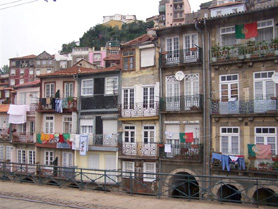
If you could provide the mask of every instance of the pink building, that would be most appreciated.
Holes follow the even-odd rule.
[[[99,50],[95,50],[94,47],[92,51],[89,51],[89,62],[98,65],[96,66],[105,67],[105,63],[104,59],[106,56],[106,51],[105,47],[101,47],[101,49]]]

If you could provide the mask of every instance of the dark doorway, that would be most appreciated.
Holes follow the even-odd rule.
[[[259,204],[271,206],[278,206],[278,197],[276,196],[274,191],[270,189],[266,188],[260,188],[254,193],[253,198],[254,200],[259,202]]]
[[[227,184],[225,184],[220,187],[218,191],[218,196],[220,199],[220,201],[227,202],[241,203],[241,195],[239,191],[235,186]]]

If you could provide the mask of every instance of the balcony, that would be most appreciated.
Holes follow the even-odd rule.
[[[120,105],[119,109],[120,113],[120,117],[125,118],[130,118],[149,117],[158,116],[159,114],[159,102],[152,101],[148,101],[148,102],[137,103],[133,103]]]
[[[123,156],[128,156],[128,159],[130,156],[139,157],[151,157],[155,158],[158,157],[158,144],[156,143],[151,143],[135,142],[131,143],[133,142],[126,143],[128,142],[125,142],[120,145],[120,154]]]
[[[176,144],[171,144],[170,151],[169,149],[166,153],[164,149],[161,156],[162,161],[163,159],[167,160],[168,159],[180,161],[197,162],[202,162],[203,152],[203,145],[201,144],[194,144],[190,145],[185,143],[174,143]],[[194,141],[199,141],[199,139],[194,139]]]
[[[202,48],[195,47],[193,48],[180,50],[170,51],[163,52],[162,59],[162,66],[165,67],[174,65],[178,65],[185,64],[194,63],[201,64],[202,60]]]
[[[20,132],[13,132],[12,134],[12,138],[11,142],[13,143],[20,144],[34,144],[34,133]]]
[[[202,112],[203,108],[203,95],[192,95],[188,96],[184,96],[172,97],[161,98],[160,101],[160,110],[163,112],[191,112],[193,111]]]
[[[51,98],[41,98],[39,99],[39,103],[37,109],[38,112],[47,112],[51,113],[56,112],[60,113],[67,112],[72,112],[77,111],[77,98],[75,97],[68,97],[66,98],[61,99]],[[61,101],[62,105],[62,109],[58,108],[57,103],[58,105]],[[57,102],[58,101],[60,102]]]
[[[264,99],[258,100],[237,100],[233,101],[223,102],[219,100],[211,100],[211,113],[214,114],[221,114],[219,115],[226,114],[257,114],[268,113],[270,114],[277,113],[278,108],[277,107],[277,99]]]
[[[264,59],[269,58],[273,59],[274,57],[278,58],[278,44],[276,43],[269,43],[262,41],[264,42],[249,42],[246,44],[230,46],[217,46],[219,45],[212,46],[210,50],[211,58],[212,63],[217,63],[233,61],[248,61]]]
[[[114,146],[114,147],[118,145],[118,134],[117,133],[113,134],[95,134],[89,137],[89,138],[93,139],[89,141],[89,145],[92,146]]]

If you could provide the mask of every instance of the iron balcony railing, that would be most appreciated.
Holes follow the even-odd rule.
[[[224,102],[217,100],[211,100],[211,113],[214,114],[246,114],[267,113],[273,113],[277,112],[278,108],[278,104],[276,99],[259,99],[255,100],[239,100]]]
[[[40,111],[52,111],[56,112],[60,111],[55,107],[57,107],[56,98],[40,98],[37,110]],[[66,97],[68,98],[58,99],[63,101],[61,101],[62,105],[62,111],[76,111],[77,109],[77,98],[75,97]]]
[[[168,66],[175,65],[190,63],[201,63],[202,59],[202,48],[198,47],[195,47],[191,48],[181,50],[167,51],[166,51],[162,53],[162,66],[164,67]]]
[[[132,103],[124,104],[120,105],[120,109],[119,107],[121,117],[127,118],[138,117],[143,117],[158,116],[159,112],[159,102],[155,101],[148,101],[146,102],[136,103]]]
[[[211,59],[212,62],[219,62],[237,60],[245,60],[256,59],[260,57],[271,57],[278,56],[278,43],[268,43],[264,41],[260,42],[250,42],[246,44],[237,45],[229,46],[222,46],[216,45],[211,47],[210,51]]]
[[[34,133],[24,132],[13,132],[11,136],[12,140],[11,138],[12,143],[27,143],[34,144]]]
[[[120,144],[120,151],[121,155],[136,156],[140,156],[140,157],[144,156],[153,157],[158,157],[158,143],[153,143],[135,142],[122,142],[124,143]]]
[[[97,134],[89,135],[89,145],[94,146],[117,146],[118,144],[118,134],[116,133],[114,134]]]
[[[278,206],[278,201],[277,192],[278,184],[277,180],[278,172],[273,170],[275,177],[271,178],[246,177],[240,176],[233,177],[229,175],[206,176],[202,175],[191,175],[183,169],[174,174],[154,172],[138,172],[135,171],[113,170],[87,169],[83,168],[67,167],[25,164],[0,162],[0,179],[3,181],[10,181],[22,183],[25,182],[41,185],[53,186],[63,188],[70,188],[74,187],[81,190],[86,189],[94,189],[106,192],[120,193],[132,195],[137,194],[149,195],[150,197],[162,198],[160,197],[171,198],[193,199],[200,201],[212,201],[236,203],[235,208],[241,204],[252,204],[259,208],[259,205],[274,206]]]
[[[197,94],[199,95],[180,96],[174,97],[170,97],[160,98],[160,110],[163,111],[172,111],[176,112],[191,111],[202,111],[203,109],[203,95],[201,95]]]
[[[169,144],[170,146],[170,150],[168,150],[164,149],[162,156],[162,158],[168,158],[177,160],[188,161],[197,161],[201,162],[203,157],[203,145],[201,144],[192,144],[192,145],[185,143],[177,143],[175,144]],[[194,139],[194,141],[199,141],[199,139]]]

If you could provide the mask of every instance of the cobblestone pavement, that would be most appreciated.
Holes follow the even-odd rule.
[[[0,205],[0,209],[29,209],[37,208],[41,209],[48,208],[58,209],[62,208],[99,209],[157,209],[155,208],[164,209],[223,209],[221,208],[230,209],[240,209],[257,208],[251,205],[229,204],[230,203],[221,204],[218,202],[209,202],[192,200],[192,201],[177,199],[157,199],[156,197],[140,196],[136,195],[132,196],[125,194],[126,195],[115,193],[107,193],[96,191],[79,191],[78,189],[62,188],[51,186],[41,186],[30,184],[7,182],[0,182]],[[11,199],[1,198],[3,196],[16,199]],[[270,208],[268,207],[259,207],[262,208]],[[23,204],[21,200],[25,200]]]

